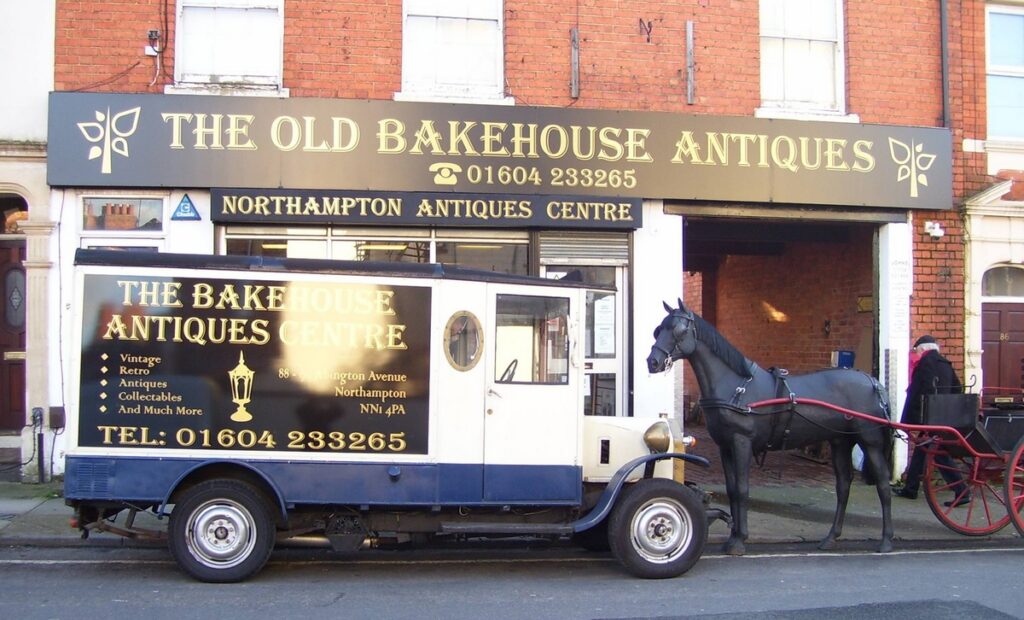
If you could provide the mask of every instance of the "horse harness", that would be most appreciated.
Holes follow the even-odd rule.
[[[796,413],[797,397],[788,384],[789,371],[783,368],[773,367],[768,370],[774,378],[776,383],[776,398],[788,398],[789,403],[784,409],[768,412],[771,416],[771,427],[765,447],[754,454],[755,460],[759,466],[763,466],[767,452],[777,449],[786,450],[793,420]],[[741,404],[747,385],[753,380],[753,372],[742,384],[735,389],[733,396],[729,401],[718,399],[699,399],[698,404],[701,408],[712,407],[726,409],[738,414],[749,415],[756,413],[749,407]],[[781,444],[778,448],[774,447],[779,440]]]

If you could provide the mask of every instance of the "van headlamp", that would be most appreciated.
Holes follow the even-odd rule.
[[[664,453],[669,452],[672,445],[672,434],[668,423],[663,420],[659,420],[650,426],[644,434],[643,438],[645,444],[649,447],[652,452]]]

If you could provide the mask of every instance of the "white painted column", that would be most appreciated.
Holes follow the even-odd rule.
[[[879,229],[878,253],[879,287],[878,295],[879,311],[879,365],[882,382],[886,387],[890,403],[891,418],[895,421],[899,420],[909,383],[910,315],[910,301],[913,285],[912,225],[908,223],[885,224]],[[897,477],[902,473],[907,457],[907,443],[902,441],[896,441],[893,477]]]
[[[664,317],[663,300],[673,306],[682,295],[682,217],[664,214],[662,201],[643,201],[643,227],[635,232],[633,242],[633,301],[631,310],[633,319],[632,359],[633,387],[633,413],[635,417],[655,417],[661,412],[682,416],[678,409],[683,400],[676,395],[682,370],[678,365],[666,372],[653,375],[648,372],[646,363],[653,341],[652,332]]]

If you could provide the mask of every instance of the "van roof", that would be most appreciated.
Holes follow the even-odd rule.
[[[75,265],[115,266],[215,270],[236,270],[315,273],[330,273],[347,275],[450,279],[504,283],[614,290],[608,287],[584,284],[578,273],[571,272],[564,278],[555,280],[532,276],[506,274],[451,266],[435,263],[408,263],[369,261],[352,261],[251,256],[140,252],[120,250],[78,249],[75,255]]]

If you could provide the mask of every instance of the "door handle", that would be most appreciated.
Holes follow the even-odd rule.
[[[502,398],[502,396],[492,388],[488,388],[487,392],[488,396],[493,396],[500,399]]]

